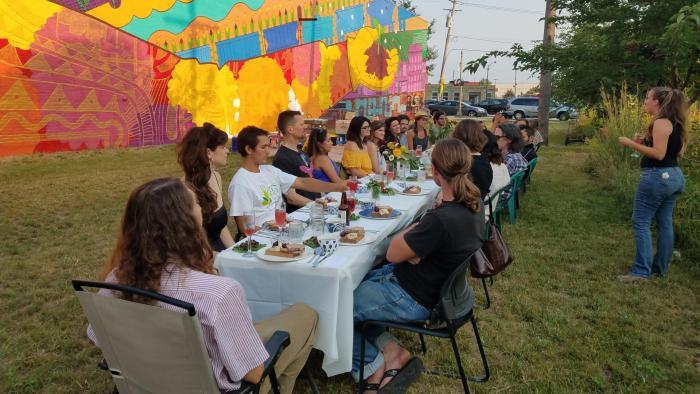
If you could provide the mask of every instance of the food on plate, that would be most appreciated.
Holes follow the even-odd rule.
[[[304,245],[311,247],[313,249],[314,249],[320,246],[320,244],[317,238],[318,237],[313,236],[308,239],[304,241]]]
[[[351,243],[355,244],[361,241],[365,236],[365,231],[363,227],[350,227],[340,233],[340,241],[344,243]]]
[[[373,208],[372,216],[378,218],[387,218],[391,216],[392,214],[393,209],[392,208],[387,206],[375,205],[374,210]]]
[[[328,196],[324,197],[315,199],[315,202],[320,204],[323,205],[324,209],[328,208],[328,204],[331,203],[338,202],[334,198],[330,196]]]
[[[240,253],[246,253],[248,250],[248,243],[249,242],[245,241],[233,247],[233,251]],[[261,243],[253,239],[253,240],[250,241],[251,251],[256,251],[266,246],[264,243]]]
[[[303,254],[305,250],[305,245],[301,244],[294,244],[282,243],[281,245],[276,243],[265,251],[265,254],[275,256],[288,258],[292,258],[297,257]]]
[[[416,185],[410,185],[403,190],[403,193],[408,194],[417,194],[421,193],[421,189],[420,186]]]

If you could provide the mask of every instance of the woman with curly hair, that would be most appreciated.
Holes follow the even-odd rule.
[[[275,366],[283,392],[291,393],[297,376],[305,362],[316,337],[317,313],[304,304],[293,305],[280,313],[263,321],[253,322],[242,286],[233,279],[217,276],[212,261],[213,254],[203,230],[201,208],[195,195],[181,180],[165,178],[146,183],[132,192],[126,206],[116,246],[101,275],[102,280],[158,293],[193,304],[197,310],[205,343],[217,383],[222,392],[238,389],[242,381],[257,384],[262,377],[263,363],[269,356],[263,344],[276,329],[290,332],[291,345],[283,351]],[[137,295],[102,289],[99,294],[139,303],[152,304],[168,309],[173,307]],[[91,326],[88,326],[88,337],[99,346]],[[268,386],[263,385],[263,392],[269,391],[269,383],[265,382]]]
[[[185,173],[184,180],[191,184],[202,210],[203,222],[211,246],[214,251],[219,252],[233,245],[234,241],[227,226],[228,214],[223,202],[222,183],[221,175],[215,170],[226,165],[228,152],[226,146],[228,135],[208,122],[201,127],[194,127],[190,129],[178,146],[178,162]]]
[[[678,164],[678,160],[683,154],[688,144],[688,133],[686,126],[688,106],[683,93],[679,90],[666,87],[654,87],[648,91],[644,103],[644,110],[653,117],[644,135],[637,135],[636,142],[626,137],[619,137],[619,143],[636,151],[643,155],[641,162],[642,173],[635,196],[632,219],[635,232],[636,254],[629,273],[618,278],[624,282],[633,282],[646,279],[653,274],[661,277],[666,274],[673,251],[674,237],[672,220],[676,196],[684,190],[685,180],[683,173]],[[653,254],[652,234],[650,230],[651,222],[656,219],[656,255]]]

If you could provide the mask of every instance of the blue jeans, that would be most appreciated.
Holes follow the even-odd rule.
[[[358,329],[358,323],[369,320],[403,322],[409,322],[428,319],[431,312],[415,300],[400,286],[394,273],[392,264],[388,264],[380,268],[370,271],[354,292],[354,302],[353,311],[355,328],[353,339],[353,356],[352,375],[357,382],[359,378],[361,335]],[[364,379],[375,373],[384,362],[381,350],[391,341],[399,342],[383,328],[370,326],[366,331]]]
[[[652,168],[643,168],[639,184],[636,192],[633,210],[632,220],[635,233],[636,253],[630,274],[647,278],[650,274],[665,275],[673,252],[674,237],[672,219],[676,195],[684,190],[685,180],[682,172],[679,167],[654,167]],[[650,228],[652,220],[656,221],[657,234],[656,255],[653,256],[652,243],[652,236]]]

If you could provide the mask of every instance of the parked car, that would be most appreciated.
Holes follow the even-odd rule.
[[[507,99],[485,99],[473,105],[475,106],[483,108],[490,114],[494,114],[500,111],[504,111],[508,110],[509,103]]]
[[[425,108],[428,109],[430,105],[437,104],[440,102],[437,100],[431,99],[424,101]]]
[[[520,119],[525,117],[530,118],[537,117],[539,102],[539,97],[518,97],[513,99],[509,103],[509,108],[503,113],[507,117],[512,117],[516,119]],[[562,121],[565,121],[571,118],[578,118],[578,113],[575,108],[552,101],[550,104],[550,116],[558,119]]]
[[[445,112],[446,115],[458,115],[459,105],[459,101],[454,101],[446,100],[448,101],[443,101],[437,104],[432,104],[428,106],[428,108],[431,114],[435,111],[439,110]],[[466,116],[487,116],[486,110],[482,108],[473,106],[462,101],[461,106],[461,115]]]

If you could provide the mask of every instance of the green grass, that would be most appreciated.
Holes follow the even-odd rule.
[[[565,131],[553,132],[551,145],[540,150],[541,159],[523,201],[516,225],[505,225],[504,234],[516,256],[516,262],[492,285],[492,309],[475,311],[493,375],[487,383],[470,385],[475,392],[700,392],[700,312],[698,292],[698,265],[672,261],[669,277],[643,284],[621,285],[615,277],[628,269],[635,250],[630,220],[631,206],[623,205],[584,172],[589,146],[561,146]],[[108,392],[112,387],[107,375],[95,367],[102,355],[85,338],[86,321],[68,283],[74,278],[94,278],[113,246],[122,210],[129,192],[144,181],[163,176],[180,176],[172,146],[157,148],[48,155],[0,161],[0,235],[0,392]],[[425,365],[455,370],[448,341],[429,340]],[[411,392],[459,392],[460,386],[457,380],[424,375]],[[468,373],[479,373],[478,355],[469,326],[459,332]],[[326,392],[350,392],[352,383],[347,375],[326,379],[316,370],[317,381]],[[409,350],[419,350],[416,337],[401,336]],[[237,165],[233,155],[229,166],[222,175],[229,180]],[[479,282],[473,282],[478,298],[483,299]],[[300,391],[307,387],[301,378]]]

